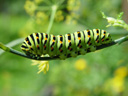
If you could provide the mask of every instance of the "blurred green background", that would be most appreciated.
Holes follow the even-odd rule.
[[[64,60],[54,60],[49,62],[50,68],[46,75],[43,73],[37,74],[38,70],[37,66],[31,66],[32,62],[31,60],[9,53],[5,52],[4,54],[0,55],[0,96],[128,96],[128,42],[107,48],[94,52],[84,55],[79,56],[76,58],[71,58]],[[36,32],[46,32],[48,29],[49,20],[51,12],[51,5],[62,2],[59,6],[57,11],[55,15],[55,19],[50,33],[55,35],[59,34],[72,33],[78,30],[82,30],[89,29],[98,28],[107,30],[111,34],[114,39],[124,36],[128,33],[125,29],[117,28],[112,27],[106,28],[107,22],[102,16],[100,12],[101,11],[105,12],[105,14],[112,17],[116,17],[122,10],[124,13],[124,18],[125,22],[128,22],[128,2],[125,0],[4,0],[0,2],[0,42],[6,44],[16,39],[21,38],[25,38],[28,34]],[[20,44],[12,48],[21,51],[20,46],[22,45]]]

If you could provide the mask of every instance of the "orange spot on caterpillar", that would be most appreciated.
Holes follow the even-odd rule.
[[[60,52],[62,52],[62,49],[59,49]]]
[[[31,47],[28,48],[31,49]]]
[[[47,40],[47,38],[44,39]]]
[[[78,41],[79,40],[82,38],[78,37]]]
[[[63,36],[58,36],[61,37]]]
[[[72,48],[69,48],[69,50],[72,50]]]
[[[99,33],[96,34],[99,35]]]
[[[89,45],[92,43],[88,42],[88,46]]]
[[[29,51],[27,48],[26,51]]]
[[[36,39],[39,39],[39,37],[36,37]]]
[[[55,40],[52,40],[52,42],[55,42]]]
[[[79,34],[81,32],[76,32]]]
[[[90,37],[90,35],[87,36]]]
[[[104,40],[105,39],[102,39],[102,43]]]
[[[71,40],[68,40],[68,42],[71,42]]]
[[[52,50],[55,48],[51,47],[51,51]]]
[[[40,45],[37,45],[37,49],[39,46]]]
[[[44,45],[44,48],[46,48],[46,45]]]
[[[98,40],[95,42],[100,42]]]
[[[70,34],[66,34],[69,36],[70,36]]]
[[[79,48],[81,48],[81,45],[79,45]]]
[[[64,42],[60,41],[61,44]]]

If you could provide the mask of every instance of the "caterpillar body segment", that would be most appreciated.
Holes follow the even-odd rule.
[[[66,53],[67,49],[66,51],[65,41],[65,37],[62,35],[58,35],[57,38],[57,51],[56,56],[58,56],[63,59],[67,58],[66,57]]]
[[[42,55],[48,54],[51,57],[57,56],[61,59],[66,59],[68,57],[76,57],[78,55],[82,55],[86,54],[86,53],[91,51],[95,51],[97,46],[99,46],[103,44],[107,44],[112,42],[111,35],[104,30],[96,29],[92,29],[94,30],[90,30],[78,31],[70,34],[70,33],[63,35],[56,35],[58,36],[51,35],[44,33],[34,33],[25,38],[25,39],[21,47],[21,48],[26,54],[32,58],[36,57],[38,58]]]
[[[49,56],[52,57],[54,57],[57,52],[57,47],[56,49],[57,44],[57,40],[56,36],[52,35],[50,35],[49,45],[51,46],[48,47],[49,49],[48,53],[49,51]]]
[[[65,37],[65,41],[66,45],[65,48],[66,46],[66,50],[67,56],[77,57],[75,56],[77,56],[76,52],[77,54],[77,48],[74,36],[74,34],[73,34],[67,33],[69,34],[64,35]]]

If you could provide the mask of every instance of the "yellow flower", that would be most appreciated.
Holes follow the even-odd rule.
[[[68,4],[67,8],[70,12],[73,8],[73,6],[75,2],[75,0],[68,0],[67,4]]]
[[[66,23],[69,24],[70,24],[72,17],[69,15],[67,15],[66,18]]]
[[[75,64],[75,68],[78,70],[83,70],[87,67],[87,63],[86,63],[85,59],[80,59],[76,61]]]
[[[33,15],[36,9],[36,6],[34,2],[32,1],[27,0],[25,3],[24,7],[26,11],[29,15]]]
[[[39,71],[37,72],[39,75],[40,72],[44,72],[45,75],[46,73],[49,69],[49,61],[40,61],[32,60],[33,64],[31,65],[35,65],[39,64],[38,67]]]
[[[114,77],[106,81],[104,88],[107,92],[113,92],[111,93],[115,92],[113,93],[119,93],[123,91],[124,89],[124,79],[121,78],[117,76]]]
[[[123,66],[119,68],[114,72],[115,76],[120,76],[118,77],[123,78],[127,76],[128,76],[128,71],[127,67]]]
[[[125,66],[118,68],[114,73],[115,76],[107,81],[105,85],[105,87],[108,91],[112,91],[111,90],[117,93],[119,93],[123,91],[124,89],[124,78],[128,75],[128,71],[127,67],[123,67]]]
[[[37,11],[36,18],[36,23],[39,24],[46,24],[46,23],[48,20],[48,16],[43,12],[39,11],[38,13]]]
[[[79,14],[77,14],[73,12],[70,13],[70,14],[72,17],[79,18]]]
[[[59,22],[65,19],[64,18],[64,17],[61,10],[59,10],[56,12],[55,19],[58,23]]]
[[[67,24],[77,24],[77,21],[75,20],[76,18],[79,18],[80,15],[78,14],[78,12],[75,11],[78,11],[80,7],[80,1],[79,0],[68,0],[68,2],[67,2],[67,9],[70,12],[69,16],[66,16],[66,22]],[[74,18],[75,18],[75,19]]]
[[[67,7],[68,11],[77,11],[79,9],[80,5],[80,1],[78,0],[68,0],[67,4],[69,5]]]
[[[67,15],[66,18],[66,22],[65,20],[66,24],[77,24],[77,21],[73,19],[74,18],[70,15]]]
[[[124,89],[124,79],[119,77],[120,76],[115,76],[112,80],[112,87],[115,92],[119,93],[123,91]]]

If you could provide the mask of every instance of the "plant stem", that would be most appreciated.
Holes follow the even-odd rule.
[[[9,52],[23,57],[35,60],[43,60],[41,61],[46,60],[52,60],[59,59],[59,57],[57,56],[52,57],[54,58],[48,57],[44,57],[36,58],[38,57],[32,58],[29,56],[25,55],[25,54],[20,52],[8,47],[1,43],[0,44],[0,48],[7,52]],[[108,44],[100,45],[102,46],[97,46],[97,49],[95,50],[99,50],[104,48],[109,47],[116,44],[120,44],[126,41],[128,41],[128,35],[124,37],[122,37],[120,38],[115,40]],[[86,53],[91,53],[89,52],[88,52]],[[71,56],[67,57],[68,58]]]
[[[53,23],[56,11],[57,11],[57,5],[53,5],[52,8],[52,10],[50,20],[47,32],[45,33],[49,34],[51,30]]]
[[[17,39],[8,43],[7,45],[6,43],[6,46],[11,47],[15,46],[21,43],[22,41],[23,43],[24,38],[21,38]],[[6,51],[4,51],[0,49],[0,55],[4,53]]]

